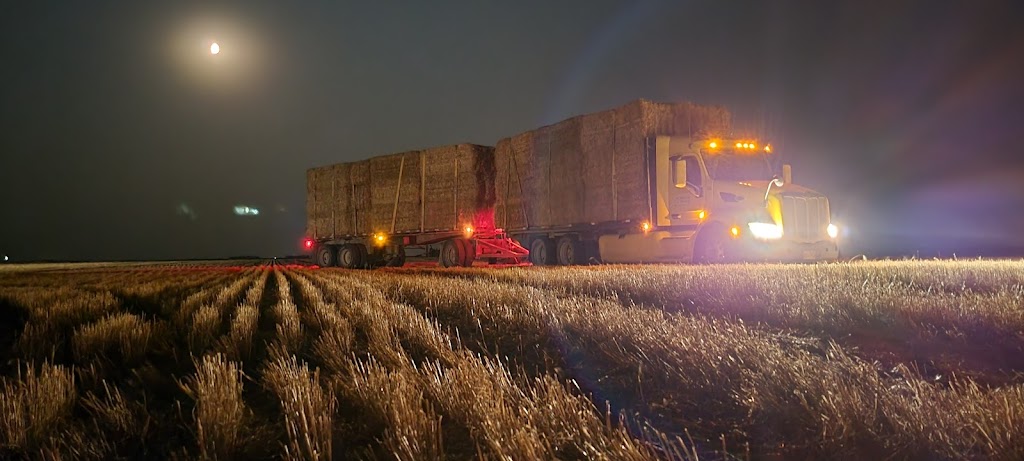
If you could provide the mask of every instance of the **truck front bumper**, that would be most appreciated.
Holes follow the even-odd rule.
[[[750,239],[744,239],[739,242],[739,250],[738,255],[742,260],[751,261],[805,261],[809,262],[824,261],[833,261],[839,259],[839,251],[837,243],[833,240],[826,240],[814,242],[802,242],[783,239],[765,241]]]

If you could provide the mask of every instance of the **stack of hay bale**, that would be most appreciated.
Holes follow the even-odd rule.
[[[493,147],[459,144],[381,156],[361,161],[314,168],[307,171],[307,235],[314,238],[338,238],[384,232],[389,234],[459,230],[467,223],[471,223],[479,206],[485,206],[488,193],[493,207],[494,174]]]
[[[646,169],[645,150],[647,137],[659,135],[681,135],[704,136],[726,134],[730,126],[730,114],[725,108],[684,103],[669,104],[638,100],[618,108],[568,119],[559,123],[500,140],[495,151],[497,199],[496,210],[497,225],[508,230],[557,227],[618,221],[635,221],[648,219],[650,195]]]

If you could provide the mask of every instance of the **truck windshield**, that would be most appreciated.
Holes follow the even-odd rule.
[[[771,168],[766,158],[760,155],[722,153],[717,155],[707,155],[704,160],[711,177],[716,180],[733,180],[737,181],[752,180],[770,180],[773,175]]]

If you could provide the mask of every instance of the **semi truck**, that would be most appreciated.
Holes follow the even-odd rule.
[[[758,260],[823,261],[838,259],[838,229],[831,221],[827,196],[793,183],[790,165],[775,169],[777,152],[767,141],[732,134],[731,115],[724,107],[638,100],[614,109],[576,117],[500,140],[492,147],[467,144],[437,147],[310,169],[307,173],[307,237],[303,244],[319,266],[368,267],[403,265],[409,248],[426,249],[443,267],[469,266],[475,263],[553,265],[608,263],[692,262],[711,263]]]

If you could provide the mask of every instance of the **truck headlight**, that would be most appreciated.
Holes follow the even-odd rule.
[[[782,237],[783,233],[782,227],[776,224],[759,222],[752,222],[747,224],[752,236],[757,239],[766,240],[778,239]]]
[[[826,228],[827,234],[829,237],[834,239],[837,238],[839,229],[836,225],[830,223]]]

